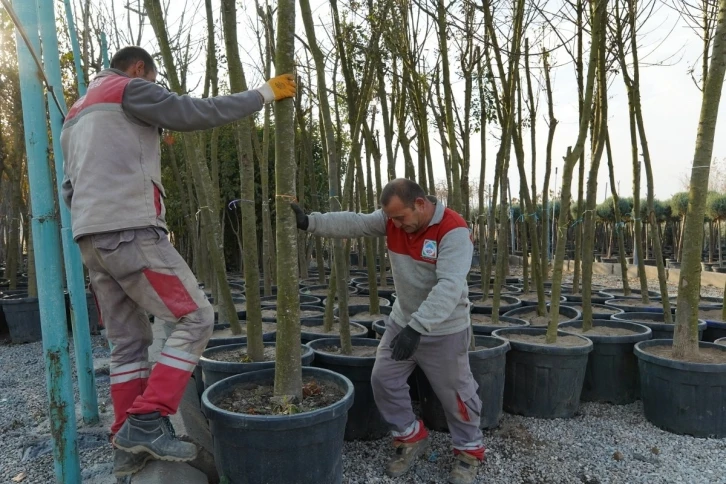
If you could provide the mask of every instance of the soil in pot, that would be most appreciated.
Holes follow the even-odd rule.
[[[604,304],[592,304],[593,319],[608,319],[611,315],[623,313],[621,309],[610,307]],[[576,303],[569,302],[562,304],[562,305],[574,308],[581,312],[580,319],[582,319],[583,307],[582,303]]]
[[[502,327],[519,327],[523,325],[522,322],[516,321],[515,318],[505,318],[500,316],[499,321],[495,323],[491,320],[491,315],[472,313],[470,316],[473,325],[491,326]]]
[[[369,296],[349,296],[348,301],[348,306],[359,305],[369,305],[370,301]],[[390,306],[391,302],[387,299],[380,297],[378,297],[380,306]],[[337,298],[336,298],[334,307],[336,308],[339,306]],[[323,305],[327,305],[327,298],[323,303]]]
[[[614,299],[606,302],[605,304],[611,306],[616,307],[620,306],[626,308],[632,308],[632,312],[640,312],[643,310],[658,310],[663,311],[663,306],[662,302],[658,301],[651,301],[645,305],[640,299]]]
[[[352,352],[348,355],[344,355],[340,347],[331,345],[329,346],[316,347],[315,350],[321,352],[333,355],[346,356],[365,358],[376,357],[377,347],[365,346],[352,346]]]
[[[533,306],[531,311],[526,311],[518,312],[516,315],[517,318],[524,320],[530,323],[531,326],[548,326],[551,317],[548,309],[546,316],[538,316],[536,307]],[[563,322],[571,320],[572,318],[559,313],[558,318],[559,322]]]
[[[721,309],[700,309],[699,312],[699,318],[708,321],[725,321],[722,317],[722,313]]]
[[[580,338],[566,335],[557,337],[556,343],[552,344],[546,344],[546,335],[520,334],[514,334],[507,334],[507,338],[512,341],[522,342],[532,344],[537,344],[545,346],[572,347],[583,346],[587,346],[588,342]]]
[[[341,400],[344,394],[337,385],[321,381],[313,377],[304,377],[303,382],[303,401],[296,403],[279,404],[273,401],[274,391],[274,385],[265,385],[255,384],[242,388],[236,388],[216,404],[220,408],[229,412],[240,413],[251,415],[287,415],[313,411],[327,407]]]
[[[567,327],[559,326],[568,332],[573,333],[587,337],[590,336],[628,336],[638,334],[638,332],[624,328],[617,328],[601,326],[594,326],[587,332],[583,331],[581,327]]]
[[[248,363],[252,362],[247,353],[247,349],[230,349],[232,350],[216,352],[214,355],[214,361],[236,363]],[[276,346],[266,346],[264,349],[262,361],[274,361],[276,353]]]
[[[719,364],[726,364],[726,352],[723,351],[717,348],[709,347],[700,347],[698,354],[695,358],[689,358],[688,363]],[[673,357],[673,347],[669,345],[667,346],[655,346],[644,348],[642,352],[674,361],[683,361]]]
[[[215,329],[209,341],[216,339],[223,338],[227,338],[244,337],[247,335],[246,322],[240,320],[242,332],[238,335],[233,334],[231,328],[227,327],[220,329]],[[277,329],[276,323],[262,322],[262,330],[263,334],[270,333],[275,333]]]

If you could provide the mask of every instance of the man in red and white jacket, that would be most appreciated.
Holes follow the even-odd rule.
[[[473,248],[467,224],[460,215],[429,198],[418,184],[408,179],[397,179],[388,183],[381,193],[381,209],[369,214],[347,212],[315,213],[308,216],[296,205],[291,206],[296,214],[298,228],[320,236],[346,238],[387,236],[388,251],[397,297],[378,348],[372,376],[372,385],[376,404],[383,418],[390,424],[394,438],[394,454],[387,464],[386,473],[393,478],[405,474],[428,446],[428,433],[422,422],[415,417],[410,400],[407,379],[417,365],[424,371],[444,408],[457,459],[449,478],[451,484],[468,484],[474,481],[485,450],[479,425],[481,402],[477,394],[478,387],[469,367],[468,350],[471,337],[467,277],[471,264]]]
[[[151,56],[141,47],[126,47],[116,53],[111,62],[111,69],[100,72],[90,84],[87,93],[72,106],[65,121],[61,137],[64,162],[63,199],[71,211],[73,235],[80,247],[112,349],[110,375],[115,421],[111,428],[114,446],[114,473],[118,476],[129,475],[141,469],[150,458],[174,461],[189,461],[197,455],[196,445],[176,439],[167,416],[176,412],[190,376],[212,333],[214,312],[189,267],[168,240],[160,159],[160,130],[185,131],[208,129],[236,121],[258,111],[267,103],[294,96],[296,87],[291,75],[278,76],[257,89],[226,96],[202,99],[174,94],[156,84],[157,69]],[[176,324],[152,370],[148,359],[148,350],[153,338],[147,313]]]

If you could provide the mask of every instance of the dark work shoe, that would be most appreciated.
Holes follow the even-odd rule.
[[[154,458],[147,452],[136,453],[136,454],[117,448],[114,451],[114,463],[113,470],[114,476],[119,477],[129,476],[143,469],[147,462]]]
[[[159,460],[182,462],[193,460],[197,454],[198,450],[195,444],[181,441],[176,436],[168,417],[162,417],[158,411],[150,414],[138,415],[130,415],[114,438],[114,443],[118,448],[134,454],[145,452]]]

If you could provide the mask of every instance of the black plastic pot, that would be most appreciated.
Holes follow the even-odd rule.
[[[38,298],[20,297],[16,298],[12,297],[5,297],[2,301],[3,310],[12,343],[30,343],[42,340],[42,335],[39,302]]]
[[[643,307],[645,306],[633,306],[622,304],[627,301],[632,301],[635,299],[629,298],[619,298],[617,299],[612,299],[605,302],[605,305],[618,309],[626,313],[630,312],[637,313],[648,313],[663,314],[664,310],[660,299],[650,301],[651,306]],[[675,314],[675,305],[670,307],[672,314]]]
[[[389,426],[383,419],[375,403],[371,382],[371,378],[375,357],[357,357],[327,353],[318,350],[327,346],[340,346],[340,338],[325,338],[312,341],[307,344],[315,353],[314,366],[327,369],[347,377],[354,384],[354,402],[348,413],[348,418],[345,430],[345,440],[374,440],[382,438],[388,434]],[[366,338],[357,338],[353,340],[353,346],[378,347],[378,341]]]
[[[322,306],[327,298],[327,292],[329,288],[328,283],[323,285],[314,285],[301,288],[299,292],[301,296],[308,296],[317,298],[320,302],[316,304]],[[356,295],[360,293],[357,288],[349,286],[349,295]],[[302,305],[302,298],[301,303]]]
[[[275,366],[275,361],[253,362],[248,363],[240,362],[226,362],[214,360],[214,355],[218,353],[236,349],[247,348],[247,343],[241,344],[233,344],[213,347],[205,350],[199,360],[198,366],[200,366],[202,371],[202,379],[205,389],[217,382],[234,375],[272,368]],[[308,366],[312,363],[314,356],[314,352],[308,347],[302,344],[302,351],[301,358],[303,366]],[[268,342],[263,344],[266,347],[274,347],[276,342]]]
[[[635,354],[638,358],[641,383],[641,396],[645,418],[658,427],[670,432],[698,437],[709,437],[726,438],[726,399],[722,396],[726,395],[726,364],[714,364],[694,363],[664,358],[648,353],[646,349],[662,346],[672,346],[672,340],[661,340],[642,341],[635,346]],[[699,342],[700,348],[715,348],[726,353],[726,346],[703,342]]]
[[[581,317],[581,313],[577,309],[568,306],[560,305],[559,308],[559,314],[570,319],[562,322],[572,321],[576,320]],[[532,312],[535,308],[532,306],[524,306],[514,309],[504,314],[504,316],[519,319],[523,319],[523,315]],[[549,303],[547,309],[549,313]],[[527,321],[526,319],[523,320]]]
[[[698,306],[699,310],[708,310],[721,309],[723,306],[723,298],[706,296],[701,296],[699,302]],[[677,307],[677,297],[673,297],[675,298],[670,298],[670,303],[672,307]]]
[[[99,334],[101,328],[99,326],[99,315],[95,298],[92,293],[86,292],[86,301],[89,327],[90,334]],[[71,309],[69,293],[65,292],[64,296],[66,307],[66,316],[68,329],[72,329]]]
[[[625,312],[621,309],[602,304],[591,304],[593,315],[593,320],[607,320],[612,319],[612,316],[616,314],[621,314]],[[580,311],[580,315],[576,320],[582,320],[582,303],[575,303],[569,301],[561,304],[571,307],[573,307],[579,311]]]
[[[215,338],[212,336],[206,345],[206,349],[227,345],[240,344],[246,344],[247,340],[247,335],[241,335],[239,336],[232,336]],[[200,398],[204,390],[203,376],[201,367],[198,363],[193,370],[193,376],[198,395]],[[265,333],[263,333],[263,342],[266,343],[275,341],[276,335],[276,331]],[[214,324],[214,330],[222,330],[228,328],[229,324]],[[243,324],[246,322],[242,321],[239,323]]]
[[[310,412],[288,415],[250,415],[227,412],[214,404],[239,387],[253,387],[260,384],[271,385],[274,379],[274,369],[262,370],[233,376],[219,382],[207,389],[202,397],[202,409],[209,422],[214,444],[214,459],[220,478],[225,479],[231,484],[337,484],[342,482],[342,458],[343,440],[348,411],[354,402],[354,387],[351,381],[342,375],[320,368],[306,367],[302,369],[303,377],[312,377],[319,381],[335,385],[345,393],[342,399],[328,407]]]
[[[335,334],[310,332],[305,330],[306,327],[316,327],[324,325],[324,318],[310,318],[312,319],[301,320],[301,343],[305,344],[318,339],[329,338],[339,336]],[[358,323],[350,322],[351,338],[366,338],[368,335],[368,329],[364,326]]]
[[[717,344],[721,345],[726,346],[726,337],[722,337],[724,338],[720,338],[714,341],[715,344]]]
[[[319,315],[302,317],[299,319],[302,321],[313,319],[322,318],[325,312],[325,308],[321,306],[313,305],[312,306],[306,305],[300,305],[300,311],[315,311],[319,312]],[[263,322],[276,322],[277,318],[273,317],[263,316],[262,319]],[[262,310],[277,310],[277,306],[264,306]]]
[[[376,339],[380,339],[383,335],[385,331],[385,321],[383,320],[377,320],[372,323],[372,329],[375,333],[375,335]]]
[[[506,295],[501,295],[500,298],[499,314],[501,315],[505,313],[521,306],[521,301],[514,296]],[[487,299],[487,301],[483,303],[478,303],[474,300],[470,299],[471,303],[471,311],[480,314],[492,314],[493,302],[491,299]]]
[[[393,284],[389,284],[386,288],[381,288],[380,285],[377,289],[378,296],[385,298],[391,301],[392,295],[395,291],[395,288]],[[369,289],[368,282],[356,284],[358,291],[359,295],[365,296],[370,294]]]
[[[538,306],[538,301],[536,300],[526,300],[520,297],[518,297],[521,301],[522,305],[521,304],[522,309],[524,307]],[[551,299],[551,295],[548,290],[546,296],[546,304],[550,304]],[[561,295],[560,300],[561,304],[566,302],[567,300],[565,296]]]
[[[509,341],[503,339],[489,336],[475,336],[476,345],[487,348],[468,352],[471,372],[478,385],[477,393],[482,403],[480,418],[480,429],[489,429],[497,427],[501,418],[505,383],[505,376],[506,354],[510,349]],[[417,380],[421,408],[422,418],[429,429],[440,431],[449,431],[443,407],[429,382],[426,378],[421,378]]]
[[[603,295],[597,292],[593,292],[591,296],[591,303],[596,304],[604,304],[607,300],[614,299],[614,296],[610,295]],[[566,299],[567,303],[582,303],[582,294],[570,294],[563,290],[562,293]]]
[[[663,313],[635,313],[632,312],[615,315],[610,319],[620,321],[626,321],[644,325],[650,328],[653,334],[651,339],[673,339],[673,335],[675,328],[675,324],[667,324],[663,322]],[[705,321],[699,320],[698,326],[699,340],[702,339],[704,331],[707,325]]]
[[[609,336],[586,333],[582,334],[593,342],[593,351],[589,354],[585,378],[581,395],[581,401],[606,402],[620,405],[632,403],[639,398],[638,362],[633,352],[634,344],[651,339],[652,331],[648,327],[638,324],[607,319],[607,320],[593,320],[593,327],[602,327],[619,328],[636,331],[636,334],[628,335]],[[582,321],[561,323],[558,328],[567,333],[569,328],[582,328]]]
[[[510,340],[511,349],[507,354],[506,374],[504,398],[504,409],[510,413],[539,418],[569,418],[574,416],[579,409],[580,397],[585,376],[588,356],[594,346],[589,339],[576,336],[585,340],[586,344],[582,346],[570,347],[529,343]],[[506,328],[495,331],[492,335],[507,339],[507,335],[516,334],[541,335],[546,334],[546,328]],[[558,337],[569,334],[558,330]]]
[[[320,297],[300,294],[299,297],[299,304],[302,306],[322,306],[322,300]],[[277,306],[277,295],[272,296],[268,296],[262,297],[260,299],[261,306],[265,309]]]
[[[472,324],[473,333],[477,336],[490,336],[492,332],[499,329],[512,327],[512,325],[516,325],[518,327],[530,327],[530,322],[516,318],[504,316],[499,317],[500,322],[509,323],[509,324],[490,325]],[[480,314],[475,306],[472,310],[472,314]]]
[[[641,290],[637,289],[631,289],[631,295],[628,296],[624,296],[624,290],[621,288],[606,288],[598,292],[601,296],[613,296],[613,298],[622,299],[640,299],[641,295]],[[651,291],[649,289],[648,293],[650,300],[658,300],[662,297],[659,292]]]
[[[371,308],[367,305],[351,305],[349,308],[350,321],[365,326],[368,330],[367,338],[375,338],[375,332],[372,327],[373,323],[379,320],[369,321],[356,319],[355,315],[364,312],[368,312]],[[379,306],[381,315],[390,315],[392,308],[391,306]],[[339,308],[335,308],[333,313],[335,318],[339,318]],[[384,321],[382,317],[380,321]]]
[[[706,320],[707,327],[704,331],[702,340],[706,342],[714,342],[721,338],[726,338],[726,322],[720,321],[714,321]]]

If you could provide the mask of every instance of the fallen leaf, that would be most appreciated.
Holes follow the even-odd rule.
[[[12,479],[13,482],[19,482],[23,481],[26,477],[26,473],[22,472],[13,478]]]
[[[619,451],[616,451],[613,455],[613,459],[617,461],[620,461],[624,459],[624,455]]]

